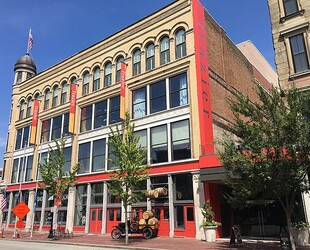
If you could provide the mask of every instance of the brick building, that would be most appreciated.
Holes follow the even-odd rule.
[[[3,221],[6,227],[14,227],[15,217],[11,212],[20,199],[19,190],[31,210],[26,219],[26,230],[30,229],[32,220],[41,231],[49,229],[51,208],[53,204],[53,197],[49,197],[47,192],[36,188],[36,181],[40,179],[37,163],[48,157],[48,146],[53,145],[52,138],[59,138],[64,133],[66,140],[66,170],[70,169],[77,161],[81,163],[76,187],[70,189],[64,194],[62,205],[59,209],[59,222],[71,231],[98,233],[108,233],[122,218],[122,208],[118,198],[110,194],[107,185],[110,173],[115,169],[107,160],[110,151],[106,143],[110,127],[120,123],[120,74],[126,72],[125,109],[130,111],[141,144],[147,148],[147,157],[151,165],[150,176],[144,187],[149,190],[159,187],[167,187],[169,196],[158,199],[146,199],[132,206],[132,213],[140,217],[143,210],[152,209],[160,222],[159,236],[181,236],[203,238],[201,208],[206,200],[210,199],[218,220],[224,225],[218,229],[218,236],[228,235],[234,219],[229,206],[221,202],[221,166],[214,147],[214,140],[222,135],[233,118],[226,102],[237,90],[256,100],[254,81],[258,82],[268,89],[270,84],[259,70],[250,63],[211,16],[198,1],[180,0],[169,5],[40,73],[36,74],[36,66],[30,55],[26,54],[17,61],[14,69],[15,75],[12,93],[12,106],[7,147],[5,152],[4,181],[6,187],[8,202],[3,214]],[[74,117],[69,112],[72,107],[72,93],[76,94]],[[120,69],[123,61],[126,65],[126,70]],[[33,112],[38,108],[38,116]]]

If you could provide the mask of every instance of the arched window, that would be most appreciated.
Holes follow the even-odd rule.
[[[62,83],[61,94],[61,104],[63,104],[67,102],[67,96],[68,88],[68,84],[66,81]]]
[[[138,49],[136,49],[133,53],[133,76],[137,75],[141,73],[141,51]]]
[[[20,109],[19,118],[20,120],[24,118],[24,112],[26,104],[24,100],[22,100],[20,104]]]
[[[100,68],[98,67],[96,68],[95,69],[93,73],[93,91],[96,91],[100,89]]]
[[[37,94],[35,94],[34,98],[35,100],[39,100],[40,96],[38,92]]]
[[[53,96],[52,103],[52,107],[56,107],[58,104],[58,94],[59,90],[58,85],[55,85],[53,88]]]
[[[121,63],[125,60],[124,59],[123,57],[119,57],[117,60],[116,65],[116,83],[120,82],[121,67]]]
[[[49,108],[50,96],[50,91],[48,88],[45,92],[44,103],[44,110],[48,109]]]
[[[170,48],[169,37],[163,37],[160,41],[160,65],[163,65],[169,62],[170,62]]]
[[[112,83],[112,66],[111,62],[107,62],[105,65],[104,70],[104,86],[106,87],[111,85]]]
[[[153,43],[150,43],[146,48],[146,71],[153,69],[155,66],[155,48]]]
[[[176,49],[176,59],[181,58],[185,56],[186,56],[186,48],[185,31],[182,29],[181,29],[177,31],[175,36],[176,46],[175,51]]]
[[[31,97],[29,97],[27,101],[27,108],[26,117],[30,117],[32,114],[31,115],[33,101]]]
[[[83,76],[83,81],[82,94],[83,96],[88,94],[89,92],[89,72],[85,72]]]

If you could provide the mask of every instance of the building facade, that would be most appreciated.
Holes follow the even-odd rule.
[[[12,106],[6,152],[4,156],[4,181],[7,194],[7,206],[3,213],[3,222],[6,227],[13,227],[16,219],[11,210],[20,200],[24,200],[31,210],[26,217],[26,230],[31,229],[32,221],[39,230],[50,229],[50,216],[53,200],[45,190],[38,189],[36,183],[41,180],[37,165],[48,157],[48,147],[53,145],[53,138],[60,138],[63,133],[66,139],[65,157],[67,170],[77,163],[81,163],[76,186],[68,189],[59,208],[59,222],[70,231],[98,233],[108,233],[124,218],[120,200],[109,193],[107,184],[111,173],[116,168],[108,161],[109,151],[107,143],[110,126],[120,125],[120,83],[122,74],[126,73],[125,109],[129,111],[141,144],[147,148],[147,157],[151,165],[150,175],[145,185],[146,191],[165,186],[168,190],[168,196],[155,199],[146,199],[132,206],[132,213],[138,218],[145,209],[152,209],[160,222],[159,236],[182,236],[200,239],[204,238],[201,227],[202,219],[201,208],[209,198],[216,213],[216,219],[224,225],[218,229],[218,236],[228,234],[233,222],[226,206],[220,202],[221,180],[220,162],[214,146],[215,138],[221,137],[227,126],[233,122],[233,116],[225,100],[239,91],[256,101],[255,81],[269,89],[271,85],[261,72],[253,66],[227,36],[225,32],[197,0],[180,0],[171,4],[38,74],[33,59],[27,54],[20,58],[14,68],[15,76],[12,93]],[[122,63],[126,63],[126,71],[122,71]]]
[[[272,34],[275,53],[275,61],[279,78],[279,85],[284,89],[294,85],[298,88],[303,89],[308,89],[310,85],[310,33],[309,29],[310,21],[310,2],[306,0],[268,0],[272,29]]]

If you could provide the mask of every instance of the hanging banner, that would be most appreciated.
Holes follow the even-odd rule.
[[[206,34],[206,27],[204,15],[204,8],[202,4],[197,0],[193,0],[192,5],[194,31],[195,58],[196,64],[197,87],[198,93],[199,118],[201,145],[201,156],[209,155],[214,154],[214,140],[213,136],[212,115],[210,89],[209,69],[208,62]]]
[[[75,120],[76,104],[77,84],[71,84],[70,87],[71,88],[70,95],[70,105],[69,122],[69,127],[68,132],[70,133],[74,133],[74,124]]]
[[[30,140],[30,144],[35,144],[36,135],[37,129],[38,120],[39,108],[39,102],[38,100],[34,100],[33,105],[33,113],[31,129]]]
[[[125,103],[126,85],[126,64],[122,62],[121,64],[120,79],[120,119],[124,120],[125,118]]]

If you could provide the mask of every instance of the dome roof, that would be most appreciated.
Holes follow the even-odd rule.
[[[18,70],[19,69],[27,69],[33,71],[35,75],[36,73],[36,66],[33,58],[27,53],[26,54],[20,57],[17,61],[14,67],[14,71]]]

